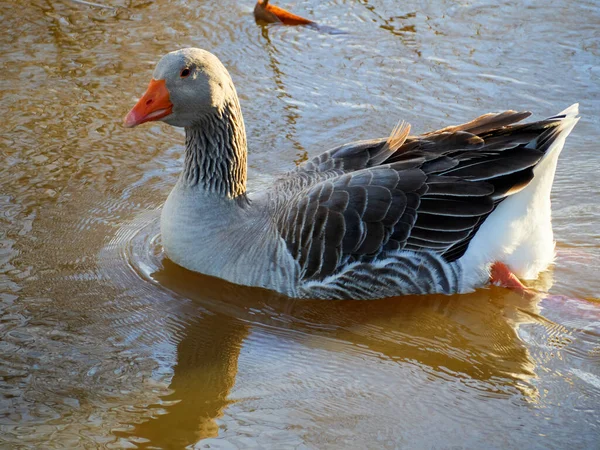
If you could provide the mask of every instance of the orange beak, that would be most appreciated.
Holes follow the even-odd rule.
[[[156,80],[152,79],[149,84],[148,88],[144,94],[133,108],[129,112],[124,119],[124,126],[131,128],[146,122],[158,120],[171,114],[173,106],[170,100],[169,93],[167,89],[165,80]]]

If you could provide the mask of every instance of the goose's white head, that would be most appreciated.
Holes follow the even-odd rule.
[[[229,99],[236,96],[235,89],[228,72],[216,56],[204,50],[195,48],[187,48],[166,54],[157,64],[147,90],[137,103],[131,110],[124,119],[124,126],[129,127],[134,127],[146,122],[159,120],[171,125],[179,127],[192,127],[201,122],[203,117],[217,112],[223,108]]]

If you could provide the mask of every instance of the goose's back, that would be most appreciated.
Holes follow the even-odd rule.
[[[499,114],[488,114],[468,123],[413,137],[407,135],[405,128],[396,131],[390,138],[349,144],[323,153],[276,182],[269,192],[269,211],[276,229],[299,268],[299,282],[304,296],[351,297],[367,298],[385,295],[434,292],[456,292],[468,289],[458,261],[465,253],[480,227],[501,202],[528,185],[534,177],[534,169],[565,129],[565,113],[534,123],[514,124],[530,115],[526,112],[507,111]],[[334,290],[333,285],[351,287]]]

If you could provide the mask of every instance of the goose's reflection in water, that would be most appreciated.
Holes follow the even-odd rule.
[[[538,299],[525,299],[505,289],[492,288],[461,296],[415,296],[372,301],[328,301],[292,300],[264,290],[233,285],[221,280],[190,272],[177,266],[168,260],[162,260],[163,267],[151,275],[162,287],[189,298],[209,312],[189,320],[177,348],[177,362],[170,387],[172,391],[159,406],[165,412],[136,427],[134,434],[156,447],[179,448],[219,434],[217,421],[230,402],[229,398],[237,378],[251,363],[238,365],[239,351],[252,334],[274,334],[273,338],[328,352],[331,359],[325,363],[331,369],[317,375],[313,382],[315,388],[336,382],[335,377],[356,377],[375,359],[418,368],[415,376],[459,385],[481,397],[500,398],[516,397],[524,403],[535,401],[538,393],[529,380],[536,375],[534,364],[518,333],[519,326],[538,320]],[[405,392],[385,392],[392,399],[402,403],[402,397],[420,394],[409,387]],[[294,345],[279,345],[280,358],[290,358]],[[249,345],[249,351],[261,352],[261,346]],[[257,354],[253,363],[260,364],[261,355]],[[315,377],[307,368],[306,377]]]
[[[218,436],[218,428],[214,419],[220,417],[224,408],[228,405],[228,395],[234,383],[238,367],[238,358],[241,345],[248,332],[248,326],[237,319],[216,314],[207,314],[200,317],[193,318],[188,322],[177,348],[177,361],[170,387],[171,393],[161,399],[161,404],[155,406],[163,411],[152,419],[136,426],[133,434],[148,440],[151,445],[163,448],[182,448],[203,438]]]

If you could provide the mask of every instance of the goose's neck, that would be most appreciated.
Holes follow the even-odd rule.
[[[186,127],[186,143],[184,167],[180,180],[186,185],[191,187],[196,186],[206,192],[228,199],[236,199],[245,198],[247,174],[247,148],[245,128],[239,103],[237,97],[231,99],[221,108],[214,113],[203,118],[201,122],[192,127]]]

